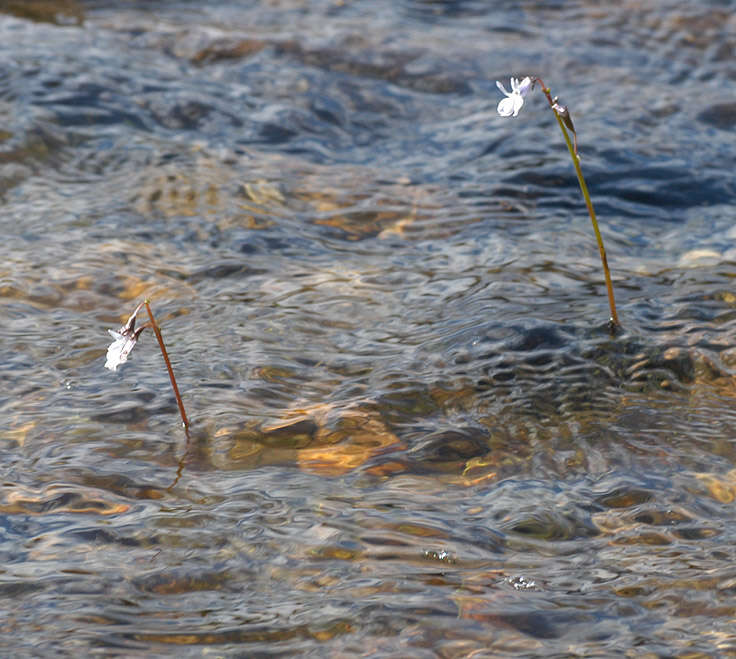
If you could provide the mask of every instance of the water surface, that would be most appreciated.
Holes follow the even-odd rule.
[[[504,656],[725,656],[736,652],[734,333],[736,326],[733,60],[736,29],[733,2],[525,2],[216,2],[65,2],[4,3],[0,17],[0,161],[1,425],[0,572],[1,647],[12,656]],[[533,92],[517,119],[498,118],[496,79],[538,74],[573,112],[583,164],[609,253],[623,331],[612,338],[597,249],[567,152],[542,94]],[[145,296],[153,301],[193,425],[186,436],[154,338],[150,331],[116,374],[103,369],[109,336]]]

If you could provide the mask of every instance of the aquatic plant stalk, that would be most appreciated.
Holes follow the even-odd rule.
[[[579,184],[593,227],[604,272],[611,317],[609,321],[613,331],[620,326],[616,308],[613,287],[606,252],[594,209],[580,165],[580,158],[577,152],[577,137],[567,110],[558,105],[555,99],[551,97],[550,89],[546,87],[541,79],[537,78],[546,97],[554,113],[563,135],[574,165]],[[575,140],[574,145],[571,141],[567,130],[566,123],[571,127]]]
[[[507,91],[501,83],[497,82],[498,88],[506,95],[498,105],[498,112],[502,117],[516,116],[523,105],[526,94],[538,81],[558,122],[573,162],[581,191],[592,223],[599,251],[605,279],[610,310],[609,326],[612,333],[620,327],[616,306],[612,282],[606,252],[594,209],[580,165],[580,159],[577,148],[577,136],[568,108],[559,105],[556,98],[552,98],[550,89],[546,86],[541,78],[526,77],[520,83],[518,79],[511,78],[511,92]],[[568,128],[573,134],[573,142],[570,138]]]
[[[184,428],[188,430],[189,423],[182,400],[168,355],[160,330],[156,322],[148,300],[146,299],[144,303],[150,319],[151,326],[156,336],[168,372],[179,410]]]

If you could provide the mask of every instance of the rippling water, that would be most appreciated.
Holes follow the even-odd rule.
[[[734,2],[669,0],[656,3],[429,1],[89,2],[30,0],[0,3],[0,215],[5,239],[0,247],[0,375],[2,490],[0,494],[1,646],[8,656],[503,656],[723,656],[736,653],[736,426],[734,126]],[[613,338],[595,243],[567,153],[542,94],[532,93],[517,119],[498,118],[496,80],[529,73],[542,76],[574,115],[585,174],[602,224],[624,331]],[[103,369],[108,336],[145,296],[153,301],[193,425],[186,437],[153,335],[145,333],[127,364],[114,374]]]

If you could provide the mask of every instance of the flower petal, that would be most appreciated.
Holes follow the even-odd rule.
[[[498,114],[504,117],[514,116],[518,113],[518,109],[515,108],[517,98],[521,98],[516,95],[510,95],[500,101],[497,107]],[[522,101],[523,104],[523,98]]]
[[[117,339],[108,347],[105,367],[110,370],[115,371],[119,365],[127,361],[127,356],[134,345],[136,341],[131,341],[127,338],[111,330],[107,330]]]
[[[516,117],[523,105],[524,101],[522,94],[514,94],[510,99],[513,103],[513,116]]]
[[[522,97],[528,93],[532,87],[533,83],[532,79],[527,75],[518,85],[518,91]]]
[[[105,367],[115,372],[118,366],[126,362],[129,354],[137,342],[141,330],[125,335],[119,333],[112,330],[107,330],[116,340],[108,347]]]
[[[503,84],[499,81],[496,81],[497,88],[506,96],[510,96],[512,94],[511,93],[507,91]]]

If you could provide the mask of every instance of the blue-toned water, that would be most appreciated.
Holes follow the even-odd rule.
[[[441,2],[437,1],[89,2],[32,1],[0,3],[0,302],[0,465],[0,647],[6,656],[330,656],[411,657],[727,656],[736,653],[736,411],[736,332],[735,19],[734,2]],[[542,92],[532,91],[517,118],[499,118],[496,79],[508,86],[510,76],[538,75],[573,113],[582,165],[601,224],[623,329],[613,338],[597,247],[565,144]],[[154,335],[146,330],[127,363],[113,373],[103,367],[110,335],[147,296],[158,317],[192,426],[185,434]]]

